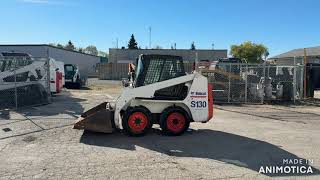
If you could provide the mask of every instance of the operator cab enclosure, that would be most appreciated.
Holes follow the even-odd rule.
[[[140,55],[137,61],[137,65],[135,81],[135,87],[139,87],[167,80],[179,77],[186,75],[184,68],[182,57],[178,56],[164,55]]]

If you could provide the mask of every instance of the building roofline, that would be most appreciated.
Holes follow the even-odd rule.
[[[45,46],[58,49],[67,51],[81,54],[91,56],[98,57],[102,57],[100,56],[99,56],[88,54],[85,53],[72,50],[70,50],[62,48],[57,47],[52,45],[46,44],[0,44],[0,48],[2,46]]]
[[[277,59],[286,58],[295,57],[291,55],[293,54],[289,54],[292,53],[299,51],[303,51],[305,49],[307,50],[307,56],[309,57],[313,57],[318,56],[320,55],[308,55],[309,54],[308,51],[314,49],[320,49],[320,46],[315,46],[311,47],[301,48],[296,48],[286,52],[273,56],[267,59]],[[300,56],[295,56],[297,57],[302,57],[305,55],[301,54]]]
[[[288,59],[293,60],[294,57],[299,58],[304,58],[304,56],[297,56],[291,57],[287,56],[289,57],[273,57],[266,59],[268,60],[272,61],[270,60],[275,60]],[[307,58],[319,58],[320,60],[320,55],[307,55]]]
[[[193,50],[189,49],[129,49],[113,48],[109,48],[109,50],[165,50],[180,51],[187,51],[185,50],[190,51],[227,51],[227,49],[197,49]]]

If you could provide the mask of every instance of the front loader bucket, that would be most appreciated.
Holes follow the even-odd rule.
[[[73,128],[76,129],[82,129],[92,131],[94,132],[111,133],[114,131],[114,111],[110,109],[107,108],[107,102],[105,102],[83,113],[80,118],[77,119],[75,123]]]

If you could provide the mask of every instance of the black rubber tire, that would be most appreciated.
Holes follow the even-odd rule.
[[[187,112],[182,108],[180,107],[168,107],[161,113],[159,123],[163,133],[166,135],[173,136],[178,136],[184,133],[189,128],[190,124],[190,119],[191,119]],[[183,127],[180,132],[175,132],[169,129],[167,119],[171,113],[178,113],[184,116],[185,120],[185,123]]]
[[[152,127],[153,123],[152,116],[151,112],[146,108],[142,106],[136,106],[138,107],[129,108],[125,111],[122,117],[122,124],[123,130],[127,135],[132,136],[142,136],[149,132]],[[145,128],[142,131],[138,132],[137,132],[130,128],[129,123],[128,121],[130,116],[134,113],[135,113],[138,112],[142,113],[146,116],[147,120],[147,124]]]
[[[81,82],[77,82],[75,85],[75,89],[81,89]]]

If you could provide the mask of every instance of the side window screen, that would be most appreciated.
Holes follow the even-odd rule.
[[[160,81],[163,81],[171,79],[182,76],[185,74],[183,66],[183,62],[182,64],[179,60],[170,59],[167,59],[165,62],[161,76]]]
[[[160,81],[163,81],[174,78],[176,73],[174,69],[174,66],[172,60],[168,60],[170,59],[166,60],[164,66],[163,65],[163,70],[161,76]]]
[[[0,72],[3,72],[4,70],[5,62],[2,60],[0,60]]]
[[[158,82],[161,72],[161,71],[164,61],[163,59],[155,59],[151,61],[150,62],[149,67],[146,74],[145,79],[144,85],[152,84],[153,83]]]
[[[182,64],[184,63],[180,63],[180,61],[176,61],[177,68],[177,72],[181,73],[185,73],[183,71],[184,68],[180,67],[185,65]]]

